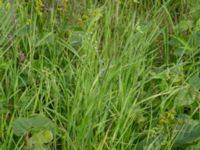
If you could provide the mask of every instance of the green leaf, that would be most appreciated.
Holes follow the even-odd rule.
[[[164,137],[161,133],[160,135],[158,135],[154,137],[144,138],[142,141],[137,144],[136,149],[137,150],[147,150],[145,149],[154,150],[158,150],[162,149],[163,144],[164,144],[165,139],[165,135]]]
[[[35,145],[34,150],[48,150],[42,145]]]
[[[194,51],[194,50],[189,44],[187,40],[181,37],[175,36],[172,37],[177,41],[177,43],[181,44],[179,46],[177,46],[185,52],[183,53],[190,53]]]
[[[200,18],[198,18],[198,20],[196,21],[195,28],[194,26],[197,36],[199,34],[200,28]]]
[[[182,20],[184,21],[180,21],[175,27],[175,30],[180,33],[181,32],[187,31],[188,30],[192,28],[193,26],[193,21],[189,20]]]
[[[47,129],[52,131],[53,133],[54,129],[53,124],[50,119],[46,118],[47,117],[40,115],[35,116],[30,118],[19,118],[15,120],[13,124],[13,128],[14,134],[16,134],[18,136],[22,136],[30,132],[30,131],[41,130]]]
[[[39,144],[40,145],[50,143],[53,139],[53,133],[49,130],[45,130],[34,134],[33,135],[28,141],[28,142],[31,146],[33,144],[38,145]]]
[[[200,88],[200,79],[198,75],[199,74],[196,74],[194,75],[189,79],[189,83],[195,90],[199,90]]]
[[[184,125],[179,125],[175,128],[175,132],[176,136],[174,140],[174,145],[172,146],[177,147],[178,147],[186,145],[193,144],[199,140],[200,138],[200,125],[198,121],[187,121],[189,122],[182,124]]]
[[[192,96],[190,90],[188,88],[184,88],[180,90],[179,91],[176,97],[175,98],[175,105],[179,107],[183,106],[187,106],[192,104],[195,100]]]
[[[28,30],[29,28],[27,24],[23,26],[17,30],[17,36],[21,37],[25,37],[28,33]]]
[[[29,121],[32,125],[32,127],[36,128],[40,128],[49,129],[52,131],[54,130],[52,121],[48,118],[44,116],[40,115],[37,115],[37,116],[30,118]]]
[[[136,3],[140,3],[139,2],[138,0],[133,0],[135,4]]]
[[[41,46],[48,43],[48,42],[52,42],[54,37],[53,36],[53,32],[48,32],[50,33],[46,32],[48,33],[44,33],[43,37],[37,42],[35,46],[37,46],[35,47]]]
[[[18,136],[22,136],[29,132],[29,131],[31,128],[31,124],[27,118],[19,118],[15,120],[13,124],[13,128],[14,134]]]
[[[4,96],[0,96],[0,114],[5,114],[10,112],[10,111],[8,107],[8,103],[7,105],[6,98]]]
[[[27,145],[22,149],[25,150],[47,150],[47,147],[46,149],[44,145],[37,144],[39,145]]]
[[[83,38],[83,33],[79,31],[74,31],[76,32],[72,32],[69,37],[69,42],[72,47],[76,49],[80,48],[82,44]]]

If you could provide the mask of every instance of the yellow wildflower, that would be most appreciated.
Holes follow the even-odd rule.
[[[44,6],[43,1],[41,0],[37,0],[36,3],[36,10],[39,16],[42,16],[42,10]]]

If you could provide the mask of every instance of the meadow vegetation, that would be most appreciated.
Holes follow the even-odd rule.
[[[0,150],[81,150],[103,149],[158,150],[169,150],[173,149],[200,150],[200,144],[200,30],[200,0],[0,0]]]

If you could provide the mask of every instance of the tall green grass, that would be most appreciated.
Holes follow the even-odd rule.
[[[53,140],[50,144],[51,149],[146,149],[167,149],[176,149],[176,145],[182,148],[199,149],[199,145],[195,138],[195,145],[189,146],[187,141],[183,144],[176,144],[177,126],[190,122],[194,124],[199,121],[199,91],[200,87],[199,68],[199,45],[200,21],[199,16],[200,0],[181,0],[177,1],[169,0],[136,1],[132,0],[104,0],[68,1],[66,7],[42,8],[34,1],[16,1],[12,3],[0,0],[0,95],[0,150],[14,150],[23,149],[26,144],[26,137],[19,137],[13,134],[13,123],[17,118],[24,117],[28,118],[36,114],[41,114],[51,119],[55,127],[55,135]]]

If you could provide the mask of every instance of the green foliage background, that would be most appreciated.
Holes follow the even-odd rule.
[[[199,149],[200,126],[199,122],[200,116],[200,71],[199,67],[200,37],[200,0],[81,0],[9,0],[0,0],[0,149],[5,150],[32,149],[56,149],[60,150],[73,149],[145,149],[151,150],[159,149],[163,150],[178,149]],[[40,123],[46,119],[51,121],[55,131],[49,130]],[[33,119],[36,115],[43,115],[38,119]],[[44,138],[38,140],[39,136]],[[33,122],[37,123],[36,127]]]

